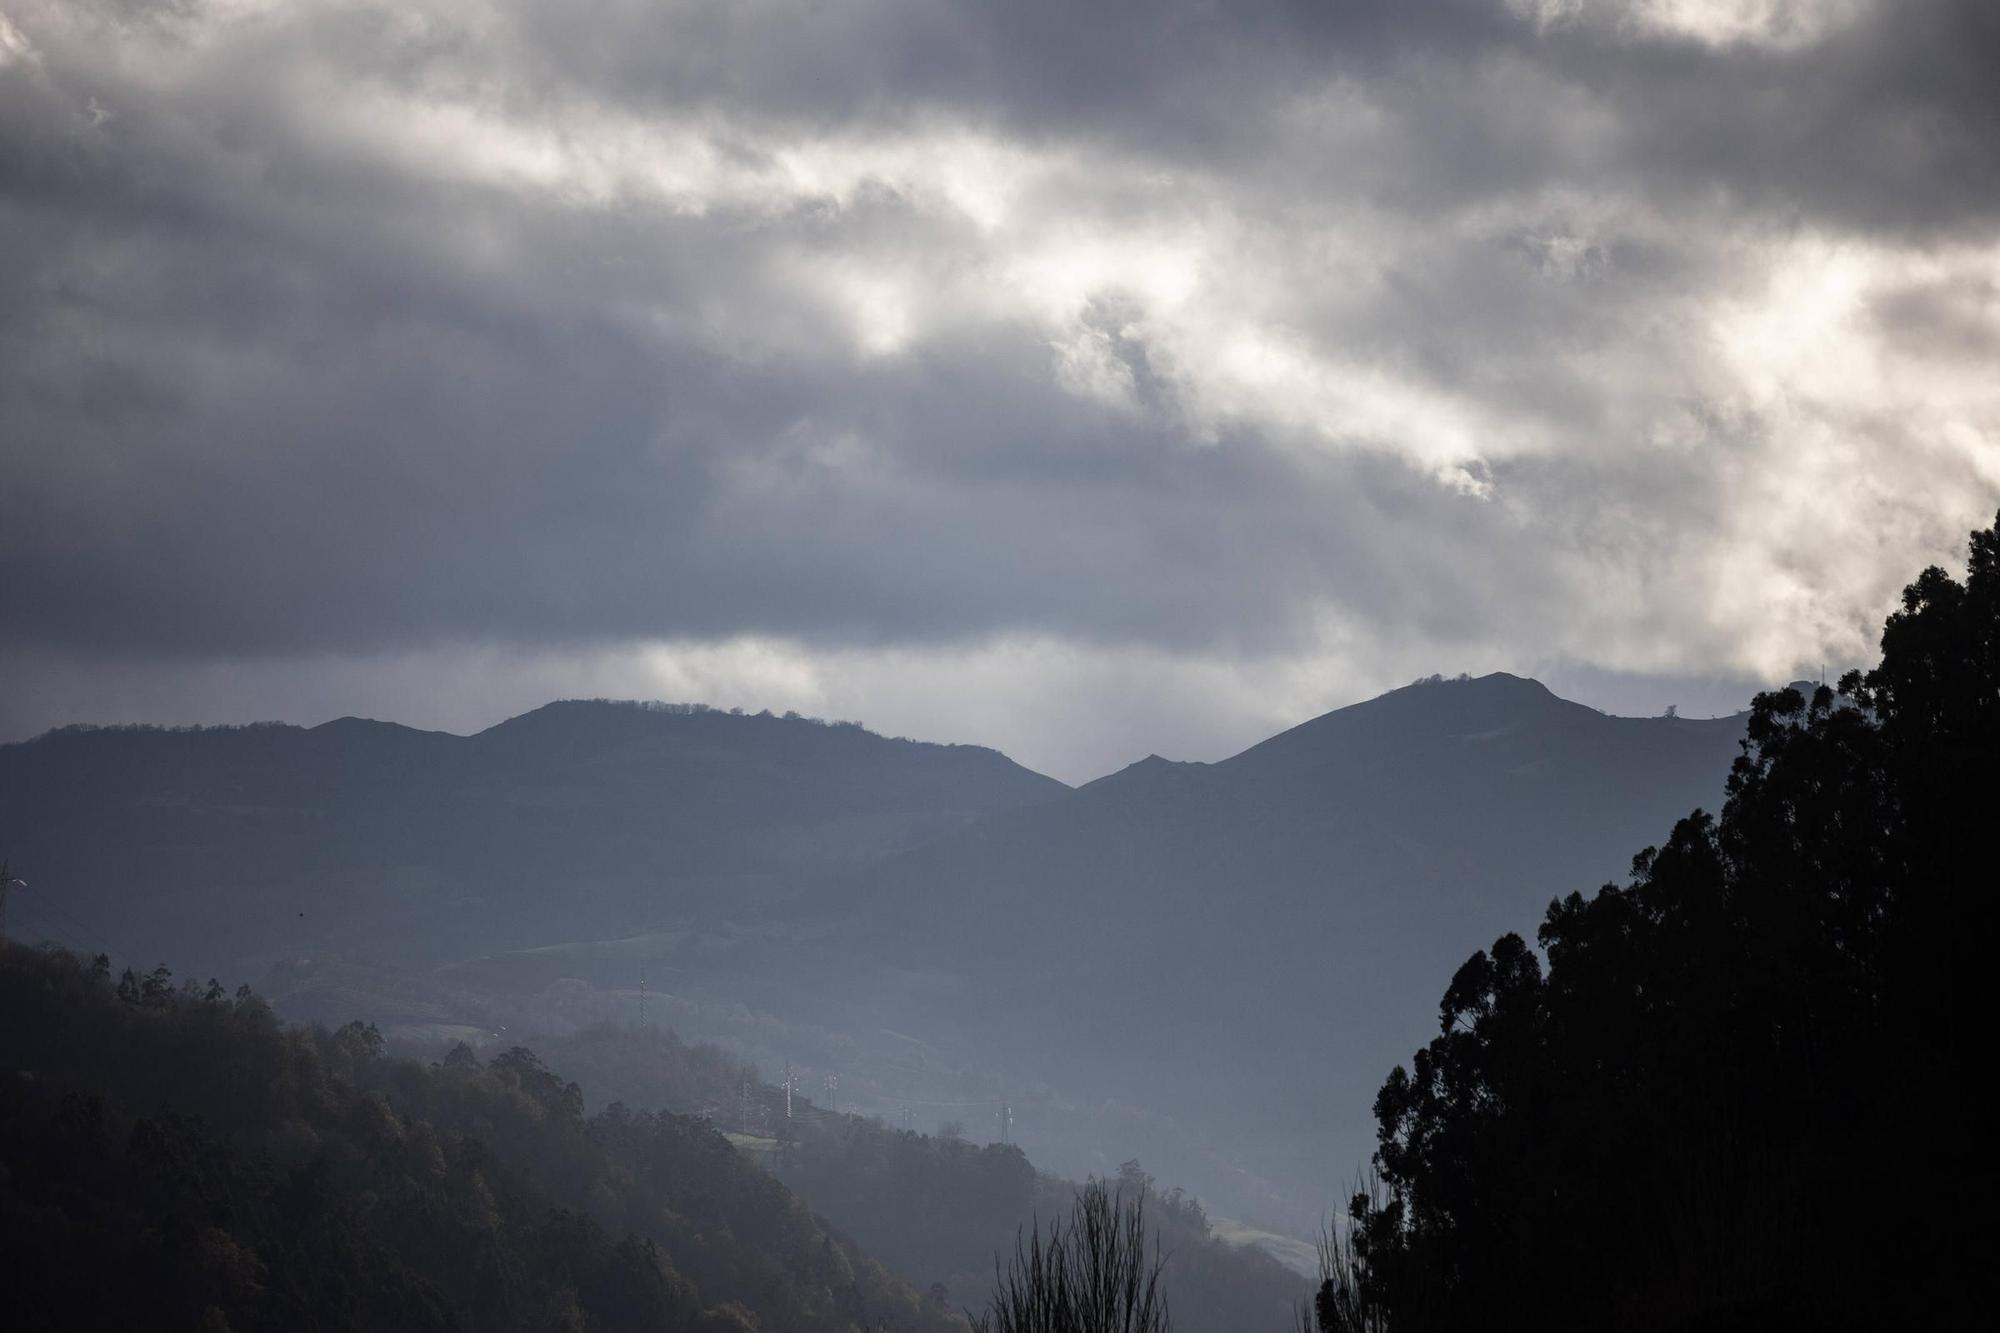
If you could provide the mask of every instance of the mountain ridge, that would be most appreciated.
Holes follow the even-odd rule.
[[[853,875],[828,904],[827,920],[853,923],[829,953],[854,966],[900,957],[947,958],[943,972],[900,977],[854,995],[855,1022],[897,1014],[928,1041],[976,1031],[992,1049],[1018,1052],[1017,1078],[1068,1087],[1078,1099],[1158,1107],[1240,1146],[1261,1138],[1294,1164],[1317,1157],[1326,1170],[1316,1197],[1337,1198],[1371,1147],[1365,1109],[1377,1081],[1434,1023],[1435,994],[1409,980],[1447,975],[1470,953],[1553,899],[1621,877],[1634,853],[1695,807],[1716,808],[1743,735],[1744,715],[1709,720],[1614,717],[1560,698],[1535,681],[1491,678],[1423,682],[1320,716],[1216,763],[1179,763],[1151,756],[1047,804],[993,812],[952,833]],[[1272,1172],[1274,1158],[1247,1151],[1207,1172],[1177,1162],[1175,1175],[1205,1189],[1230,1172]],[[811,975],[813,957],[787,958],[793,976]],[[1078,1161],[1046,1147],[1041,1154],[1072,1171]],[[1345,1126],[1323,1109],[1332,1104],[1354,1112]]]
[[[165,956],[184,968],[254,980],[276,957],[326,954],[436,960],[683,914],[702,904],[760,899],[825,867],[855,864],[933,836],[990,808],[1053,798],[1069,788],[984,747],[932,745],[804,719],[576,701],[556,703],[464,737],[367,719],[192,729],[69,727],[0,748],[0,842],[117,951],[149,964]]]
[[[310,724],[271,719],[206,724],[70,722],[0,745],[0,751],[85,735],[199,735],[291,731],[330,735],[365,734],[376,731],[470,742],[511,733],[566,715],[642,715],[652,718],[729,719],[854,733],[891,744],[977,752],[997,756],[1026,769],[1002,748],[974,742],[923,739],[874,731],[861,722],[763,710],[754,713],[702,703],[574,696],[557,698],[468,732],[422,727],[394,720],[349,714]],[[1670,714],[1646,716],[1610,713],[1557,694],[1538,678],[1500,671],[1477,677],[1433,675],[1317,714],[1215,760],[1177,759],[1154,752],[1096,777],[1072,784],[1030,768],[1028,772],[1071,790],[1080,790],[1147,764],[1213,768],[1246,761],[1333,726],[1350,715],[1386,712],[1412,695],[1437,686],[1466,687],[1488,699],[1506,697],[1537,700],[1559,711],[1620,721],[1695,724],[1730,721],[1747,715],[1747,708],[1711,719],[1680,718]],[[1814,682],[1793,681],[1789,687],[1810,690]]]
[[[1007,1094],[1038,1160],[1077,1178],[1135,1154],[1215,1199],[1221,1211],[1302,1231],[1367,1156],[1366,1104],[1380,1075],[1434,1023],[1434,978],[1550,900],[1622,876],[1633,854],[1697,805],[1714,809],[1743,736],[1743,719],[1618,718],[1558,697],[1539,682],[1500,674],[1424,681],[1317,716],[1214,763],[1149,757],[1073,789],[989,749],[885,738],[854,724],[596,701],[557,701],[465,737],[365,719],[176,732],[72,731],[68,740],[0,746],[0,842],[41,892],[57,884],[70,917],[108,931],[130,959],[253,981],[282,963],[286,1001],[315,1016],[383,997],[382,1012],[471,1027],[624,1013],[639,966],[697,1037],[713,1022],[753,1057],[831,1067],[885,1115],[911,1090],[896,1032],[915,1042],[938,1102]],[[317,972],[313,959],[390,968]]]

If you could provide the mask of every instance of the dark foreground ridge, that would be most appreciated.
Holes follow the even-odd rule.
[[[634,1111],[618,1099],[587,1115],[585,1093],[523,1047],[483,1063],[461,1044],[433,1063],[389,1058],[373,1026],[284,1027],[253,992],[173,983],[165,971],[120,976],[63,951],[0,946],[0,1001],[17,1020],[0,1045],[0,1242],[21,1266],[9,1290],[11,1327],[632,1329],[718,1333],[765,1328],[913,1331],[964,1327],[962,1310],[988,1299],[995,1255],[1087,1192],[1035,1170],[1018,1147],[915,1134],[795,1101],[796,1119],[777,1118],[773,1138],[725,1137],[705,1113]],[[1146,1203],[1184,1330],[1278,1327],[1306,1283],[1265,1256],[1215,1240],[1200,1205],[1127,1164],[1115,1181],[1120,1198]],[[591,1081],[659,1106],[754,1100],[766,1123],[788,1100],[714,1047],[690,1046],[662,1031],[597,1028],[555,1045],[550,1054]]]
[[[359,1023],[331,1032],[282,1026],[253,993],[174,984],[164,973],[118,979],[67,953],[0,945],[0,1153],[0,1241],[8,1257],[8,1326],[26,1331],[89,1328],[540,1330],[565,1328],[742,1333],[758,1328],[839,1331],[962,1328],[959,1318],[887,1275],[710,1127],[694,1118],[611,1109],[586,1118],[580,1094],[524,1050],[428,1065],[383,1058],[379,1033]]]

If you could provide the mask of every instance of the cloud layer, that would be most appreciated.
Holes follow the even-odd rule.
[[[988,741],[1074,779],[1156,748],[1206,758],[1298,717],[1434,669],[1540,670],[1611,706],[1715,702],[1821,662],[1860,662],[1897,587],[2000,506],[1999,15],[1980,0],[1468,0],[1297,5],[269,3],[252,0],[0,0],[0,607],[1,733],[78,717],[307,716],[324,707],[471,726],[547,693],[680,694],[861,716],[888,729]]]

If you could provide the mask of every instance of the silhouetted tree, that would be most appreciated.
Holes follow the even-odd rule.
[[[1296,1333],[1387,1333],[1390,1325],[1378,1291],[1379,1283],[1369,1283],[1365,1254],[1366,1240],[1360,1227],[1352,1223],[1388,1205],[1379,1174],[1370,1172],[1355,1195],[1349,1209],[1349,1225],[1343,1227],[1327,1224],[1317,1243],[1319,1280],[1311,1299],[1297,1307]]]
[[[1376,1102],[1381,1190],[1358,1196],[1325,1273],[1313,1321],[1326,1333],[1353,1329],[1947,1327],[1969,1317],[1973,1280],[1986,1263],[1985,1228],[1970,1221],[1992,1203],[1993,1162],[1971,1089],[1990,1043],[1984,1021],[2000,804],[2000,537],[1991,529],[1973,534],[1965,581],[1926,569],[1884,627],[1881,664],[1838,685],[1759,695],[1719,819],[1697,811],[1634,861],[1630,882],[1552,903],[1538,936],[1541,956],[1510,934],[1464,964],[1443,995],[1439,1035],[1385,1081]]]
[[[1038,1225],[1017,1242],[1015,1255],[1003,1268],[996,1258],[996,1285],[987,1314],[971,1319],[976,1333],[1167,1333],[1172,1323],[1159,1285],[1163,1260],[1156,1249],[1148,1259],[1143,1194],[1129,1201],[1098,1180],[1080,1190],[1068,1219],[1052,1225],[1045,1237]]]

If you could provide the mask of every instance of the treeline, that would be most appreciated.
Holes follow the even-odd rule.
[[[482,1065],[465,1051],[433,1066],[384,1058],[375,1030],[353,1023],[332,1033],[285,1026],[250,992],[175,985],[165,971],[112,978],[103,962],[6,945],[0,952],[0,1238],[10,1275],[6,1300],[9,1328],[399,1329],[904,1330],[937,1333],[963,1324],[822,1226],[803,1203],[698,1119],[613,1108],[586,1117],[579,1090],[518,1048]]]
[[[1719,819],[1697,812],[1635,860],[1630,883],[1554,902],[1538,933],[1540,953],[1512,934],[1474,956],[1453,978],[1440,1007],[1440,1034],[1380,1089],[1376,1186],[1354,1199],[1315,1305],[1319,1329],[1679,1329],[1964,1327],[1980,1322],[1973,1292],[1985,1287],[1995,1162],[1973,1083],[1986,1064],[2000,782],[2000,536],[1975,532],[1963,584],[1932,567],[1911,585],[1883,631],[1881,664],[1828,686],[1760,695]]]
[[[118,735],[144,734],[183,735],[199,735],[287,731],[300,729],[294,724],[273,720],[240,723],[190,724],[122,723],[70,723],[50,729],[34,739],[69,737],[99,734]]]
[[[752,717],[763,720],[777,718],[784,721],[803,722],[826,728],[865,731],[865,725],[857,720],[829,719],[805,715],[791,709],[777,715],[767,708],[750,715],[741,706],[722,708],[703,703],[606,698],[600,696],[562,702],[576,702],[666,715],[695,717],[708,716]]]
[[[602,696],[558,701],[682,717],[722,716],[808,723],[822,728],[865,731],[865,725],[857,720],[819,718],[788,709],[780,715],[767,708],[753,714],[740,707],[721,708],[703,703],[607,698]],[[163,734],[186,735],[308,729],[296,724],[272,719],[237,723],[160,724],[156,723],[71,723],[49,729],[43,736],[72,736],[98,733],[121,734]]]
[[[1077,1183],[1040,1173],[1016,1145],[972,1143],[955,1137],[917,1133],[857,1115],[833,1113],[795,1096],[793,1119],[784,1118],[784,1093],[712,1046],[690,1044],[663,1030],[599,1025],[567,1037],[534,1039],[547,1062],[574,1074],[592,1098],[715,1114],[720,1123],[735,1125],[747,1103],[753,1124],[781,1141],[769,1160],[777,1176],[869,1254],[947,1307],[983,1309],[994,1283],[996,1255],[1010,1253],[1021,1232],[1069,1215],[1080,1193]],[[1282,1325],[1308,1288],[1306,1281],[1264,1252],[1232,1246],[1214,1235],[1200,1203],[1177,1189],[1162,1189],[1132,1161],[1107,1183],[1130,1204],[1144,1203],[1147,1228],[1167,1259],[1161,1281],[1178,1327],[1189,1333],[1223,1333]]]

